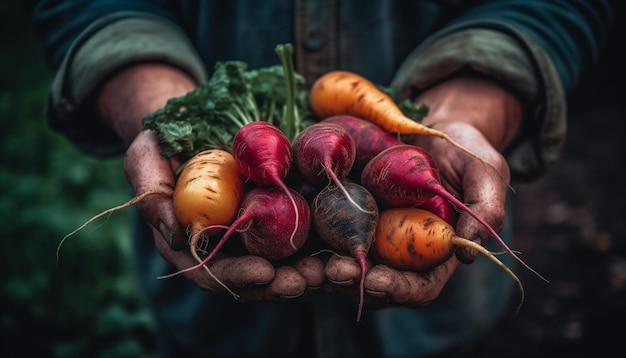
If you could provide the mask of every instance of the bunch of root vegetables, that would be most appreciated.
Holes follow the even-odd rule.
[[[308,106],[318,120],[295,131],[291,126],[288,134],[280,126],[258,118],[238,125],[231,140],[227,139],[225,146],[197,149],[182,166],[173,193],[160,193],[172,196],[175,213],[180,223],[188,228],[190,252],[199,264],[177,273],[203,268],[209,272],[207,265],[230,239],[239,240],[247,253],[273,260],[282,260],[300,252],[307,243],[316,240],[315,246],[352,256],[361,267],[358,320],[362,312],[367,258],[398,270],[429,271],[451,258],[457,246],[470,247],[485,255],[504,270],[517,282],[523,300],[523,287],[517,276],[492,253],[480,245],[456,235],[454,226],[459,209],[480,222],[507,252],[528,268],[488,224],[442,186],[435,161],[423,148],[401,141],[403,134],[437,136],[478,160],[483,160],[442,133],[406,116],[393,99],[379,87],[360,75],[346,71],[330,71],[315,82],[307,94]],[[293,78],[289,79],[290,62],[282,55],[286,89],[292,93],[284,108],[293,120],[295,91]],[[199,252],[200,242],[210,239],[214,244],[204,255]],[[142,197],[137,197],[130,204],[136,203]]]

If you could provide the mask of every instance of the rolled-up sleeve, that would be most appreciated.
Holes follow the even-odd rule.
[[[107,78],[124,67],[140,62],[158,62],[167,63],[180,68],[188,73],[199,82],[206,80],[206,70],[196,51],[182,30],[172,22],[157,16],[125,12],[120,12],[103,16],[84,29],[71,45],[55,75],[48,102],[47,114],[51,127],[64,134],[83,150],[91,154],[102,156],[118,154],[124,150],[123,145],[115,133],[100,121],[94,110],[94,96]]]
[[[532,108],[524,125],[524,132],[512,146],[507,149],[506,155],[514,177],[518,179],[531,179],[537,177],[559,157],[565,139],[566,129],[566,102],[565,93],[558,74],[552,62],[544,50],[529,38],[515,29],[505,24],[492,22],[493,23],[466,23],[457,25],[435,34],[417,48],[406,60],[400,68],[393,81],[393,85],[407,93],[411,88],[424,89],[451,75],[468,68],[491,77],[506,86]]]
[[[613,19],[613,15],[608,1],[541,1],[519,0],[515,1],[486,1],[473,7],[450,22],[448,26],[433,34],[415,49],[398,71],[393,84],[407,91],[411,88],[424,89],[459,71],[467,69],[483,74],[499,82],[512,91],[524,102],[526,110],[522,131],[505,152],[514,180],[532,180],[543,174],[560,156],[566,138],[567,120],[567,94],[576,87],[584,69],[596,61]]]

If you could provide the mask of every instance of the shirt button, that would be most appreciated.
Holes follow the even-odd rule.
[[[322,36],[318,31],[310,31],[307,36],[305,42],[305,46],[310,50],[319,50],[322,46],[323,41]]]

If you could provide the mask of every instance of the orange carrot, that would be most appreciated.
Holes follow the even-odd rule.
[[[375,238],[371,248],[372,257],[378,262],[399,270],[428,271],[440,265],[451,257],[457,247],[462,246],[471,248],[486,256],[504,270],[518,285],[521,296],[521,301],[518,307],[518,312],[524,300],[524,290],[521,282],[518,277],[491,252],[484,247],[468,239],[457,236],[452,226],[434,214],[420,208],[393,208],[384,210],[380,213],[375,233]]]
[[[391,98],[373,83],[361,75],[348,71],[341,71],[337,70],[328,72],[315,81],[310,91],[310,105],[314,113],[321,119],[336,115],[352,115],[369,121],[392,133],[405,134],[411,134],[440,137],[471,156],[496,169],[492,164],[458,143],[446,133],[424,125],[406,116]]]

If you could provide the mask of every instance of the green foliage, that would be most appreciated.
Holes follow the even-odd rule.
[[[153,112],[144,119],[144,128],[156,130],[164,156],[178,155],[183,161],[203,150],[213,148],[229,150],[233,137],[242,126],[253,121],[263,120],[278,126],[292,139],[301,127],[307,123],[292,115],[296,107],[309,107],[305,96],[298,96],[295,87],[304,84],[304,78],[293,71],[293,66],[278,65],[252,70],[248,68],[247,64],[239,61],[217,62],[211,77],[192,91],[183,96],[170,99],[164,108]],[[282,52],[276,61],[286,61]],[[303,113],[312,113],[304,108]],[[285,77],[285,67],[288,71]]]
[[[90,226],[66,241],[60,252],[60,260],[57,265],[55,252],[61,239],[95,214],[128,200],[131,194],[123,175],[121,158],[103,160],[92,158],[78,151],[67,140],[48,129],[44,116],[44,107],[51,76],[44,64],[42,54],[19,7],[19,2],[2,2],[0,6],[0,39],[5,49],[0,59],[0,184],[3,189],[0,199],[0,303],[2,307],[0,355],[17,351],[22,356],[97,357],[147,357],[153,346],[152,323],[137,289],[130,262],[130,211],[119,212]],[[26,336],[34,344],[21,345]]]

